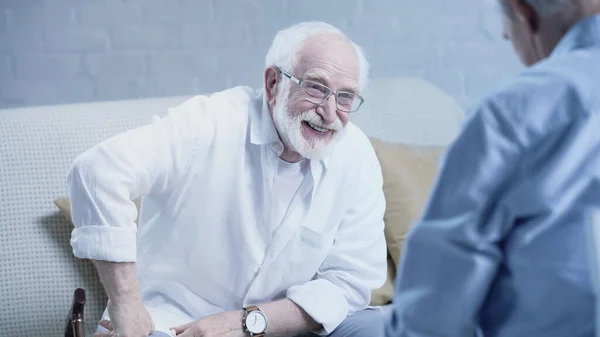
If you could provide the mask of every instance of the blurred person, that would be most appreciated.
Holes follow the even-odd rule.
[[[600,0],[497,0],[503,10],[506,37],[527,69],[485,98],[466,122],[461,133],[446,153],[436,183],[423,214],[410,231],[399,267],[392,312],[386,321],[386,337],[481,336],[489,337],[589,337],[594,336],[595,314],[593,288],[590,281],[585,224],[586,210],[600,207]]]
[[[334,27],[324,23],[311,22],[294,25],[278,33],[266,57],[263,89],[238,87],[207,96],[195,96],[151,124],[110,138],[77,157],[68,174],[68,186],[75,226],[71,240],[74,256],[93,260],[110,299],[96,336],[117,336],[128,337],[176,335],[185,337],[291,335],[308,331],[337,337],[370,336],[384,327],[381,311],[367,309],[371,292],[383,284],[386,276],[386,248],[383,231],[384,198],[380,165],[368,138],[348,119],[364,103],[360,93],[367,81],[368,63],[362,49]],[[135,226],[136,208],[132,200],[143,195],[139,229]]]

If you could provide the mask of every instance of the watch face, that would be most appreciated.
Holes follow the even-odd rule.
[[[258,334],[263,333],[266,329],[267,323],[266,318],[262,312],[258,311],[251,311],[246,318],[246,327],[248,331],[254,334]]]

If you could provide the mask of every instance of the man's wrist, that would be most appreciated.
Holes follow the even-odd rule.
[[[267,327],[267,319],[266,315],[259,307],[255,306],[244,307],[243,312],[242,323],[243,331],[249,336],[255,336],[259,337],[265,335]]]
[[[142,302],[142,298],[139,286],[136,267],[135,263],[119,263],[93,260],[99,275],[110,300],[114,304],[122,305],[141,304]]]

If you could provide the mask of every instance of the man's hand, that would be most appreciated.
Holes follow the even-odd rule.
[[[172,328],[172,329],[178,337],[247,337],[247,334],[243,331],[242,324],[243,310],[236,311],[231,311],[205,317],[176,328]]]
[[[130,303],[115,303],[109,300],[108,305],[108,311],[111,321],[103,320],[98,323],[109,331],[107,332],[94,334],[93,337],[148,337],[154,330],[154,324],[148,312],[141,301],[129,304]]]

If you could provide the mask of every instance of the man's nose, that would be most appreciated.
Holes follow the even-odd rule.
[[[337,113],[337,106],[335,94],[331,94],[327,100],[320,105],[317,109],[317,113],[322,116],[324,124],[329,124],[333,123],[336,119]]]

